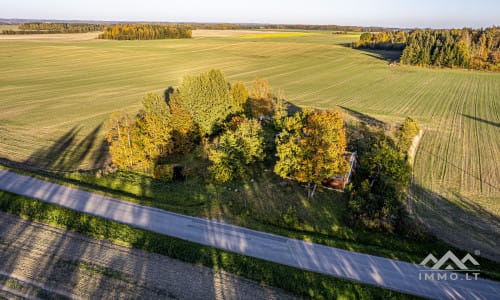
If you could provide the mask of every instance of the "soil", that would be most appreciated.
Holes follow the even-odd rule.
[[[153,299],[293,299],[294,297],[281,290],[263,285],[229,273],[183,262],[164,256],[143,251],[101,240],[94,239],[58,228],[39,223],[28,221],[6,213],[0,213],[0,298],[40,298]]]

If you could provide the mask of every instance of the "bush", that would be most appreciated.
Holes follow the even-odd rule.
[[[155,168],[154,173],[154,178],[163,180],[167,181],[171,181],[174,179],[175,167],[177,166],[170,164],[165,164],[161,165],[157,165]]]

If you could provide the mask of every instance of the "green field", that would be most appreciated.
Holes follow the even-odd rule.
[[[12,41],[0,40],[0,157],[14,161],[25,162],[49,169],[96,168],[104,150],[102,125],[111,112],[119,110],[137,111],[143,94],[150,91],[162,92],[169,86],[178,85],[185,74],[195,74],[213,68],[221,69],[231,80],[243,80],[249,83],[257,77],[267,78],[276,91],[282,91],[288,100],[296,104],[325,108],[340,105],[354,114],[361,113],[388,123],[400,122],[408,115],[417,119],[425,130],[415,160],[415,177],[413,189],[417,214],[446,240],[470,249],[479,249],[490,256],[500,256],[496,243],[500,238],[500,141],[500,73],[436,69],[389,65],[388,60],[397,57],[394,53],[358,51],[343,45],[357,39],[354,35],[334,35],[330,33],[298,35],[287,32],[275,37],[270,34],[250,36],[240,35],[222,37],[200,36],[190,40],[139,41]]]

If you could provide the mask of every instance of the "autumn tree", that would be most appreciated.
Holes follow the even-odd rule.
[[[249,93],[246,86],[243,82],[239,81],[235,82],[231,85],[231,93],[234,105],[233,104],[235,112],[239,112],[243,111],[246,103],[249,97]]]
[[[278,160],[274,169],[275,173],[284,178],[291,177],[299,182],[308,184],[308,197],[313,197],[317,184],[319,184],[325,179],[344,172],[348,169],[348,164],[343,155],[346,150],[346,138],[343,120],[339,112],[335,111],[316,112],[306,111],[284,119],[283,130],[276,139]]]
[[[157,161],[159,157],[163,157],[170,153],[172,149],[170,119],[171,115],[170,110],[165,101],[161,96],[153,93],[149,93],[142,98],[143,109],[138,113],[137,124],[140,135],[138,141],[141,145],[146,157],[151,166]]]
[[[208,168],[215,180],[219,182],[227,182],[243,174],[247,166],[257,161],[261,161],[265,158],[264,147],[264,142],[263,129],[260,123],[254,119],[245,119],[236,121],[237,127],[235,130],[229,130],[220,136],[219,140],[212,148],[209,154],[209,159],[213,164]]]
[[[143,107],[134,120],[127,113],[113,113],[108,123],[108,128],[107,140],[110,144],[110,152],[112,157],[112,161],[121,169],[135,169],[143,172],[147,172],[151,171],[154,164],[159,158],[170,153],[172,147],[170,121],[170,111],[164,100],[158,94],[150,93],[143,97],[142,102]]]
[[[257,79],[253,81],[252,87],[250,91],[250,97],[247,102],[246,109],[248,115],[256,118],[260,118],[264,116],[272,117],[273,111],[273,104],[272,89],[270,86],[268,81],[264,79]]]
[[[113,163],[117,165],[121,169],[131,169],[141,162],[141,158],[139,154],[141,150],[136,142],[137,136],[137,128],[134,120],[126,113],[115,112],[111,114],[110,118],[107,124],[108,133],[107,131],[106,139],[109,144],[109,151],[111,155]]]
[[[229,84],[220,70],[212,70],[206,73],[203,73],[197,76],[185,76],[179,88],[179,95],[182,106],[188,110],[193,120],[197,125],[202,135],[211,135],[219,124],[220,126],[224,120],[234,111],[232,97],[229,88]]]

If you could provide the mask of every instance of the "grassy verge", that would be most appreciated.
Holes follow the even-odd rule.
[[[209,182],[195,178],[189,179],[185,182],[161,182],[148,177],[132,173],[115,173],[99,178],[92,174],[76,173],[61,175],[36,173],[16,170],[13,171],[57,183],[129,201],[189,215],[223,220],[237,225],[330,246],[419,264],[430,253],[440,257],[450,249],[460,257],[464,256],[466,252],[453,247],[440,240],[414,240],[392,233],[384,233],[353,228],[344,223],[343,218],[347,203],[342,194],[329,191],[318,192],[313,200],[307,199],[305,191],[297,186],[282,186],[271,171],[257,170],[246,179],[224,186],[216,186]],[[500,281],[500,264],[478,257],[481,268],[481,276]]]
[[[232,253],[139,229],[126,225],[102,219],[6,192],[0,192],[0,210],[31,220],[41,222],[60,227],[96,238],[105,239],[122,244],[175,258],[186,262],[203,265],[216,269],[222,269],[231,273],[237,274],[261,283],[281,288],[297,295],[321,299],[334,299],[338,298],[351,299],[410,299],[415,297],[393,291],[319,274]]]

